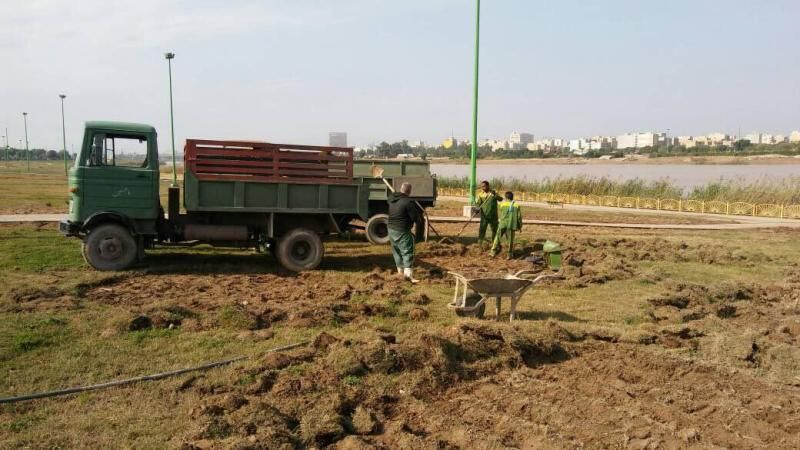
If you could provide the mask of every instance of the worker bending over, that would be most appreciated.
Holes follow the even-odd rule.
[[[501,251],[501,242],[503,239],[507,240],[508,250],[508,255],[507,259],[513,258],[513,250],[515,233],[522,230],[522,216],[520,208],[513,200],[513,192],[506,192],[504,201],[499,204],[499,229],[496,237],[495,237],[491,251],[491,256],[494,257]]]
[[[411,232],[411,226],[415,226],[417,240],[421,240],[424,235],[424,222],[421,212],[414,201],[409,198],[412,187],[410,183],[403,183],[399,192],[392,195],[389,199],[388,230],[392,253],[398,272],[406,279],[413,283],[419,282],[413,276],[413,267],[415,256],[415,237]]]
[[[480,184],[480,192],[477,199],[476,205],[479,209],[480,213],[480,221],[478,239],[478,243],[481,249],[485,251],[484,244],[486,237],[487,228],[491,228],[491,238],[490,242],[493,243],[496,237],[498,228],[498,202],[504,199],[491,189],[488,181],[482,181]]]

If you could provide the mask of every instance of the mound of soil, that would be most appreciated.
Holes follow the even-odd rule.
[[[217,443],[233,446],[257,443],[266,449],[290,445],[326,447],[341,441],[348,435],[360,435],[366,438],[381,435],[415,435],[406,425],[392,426],[394,422],[408,416],[406,405],[433,399],[461,383],[482,378],[506,370],[539,366],[569,358],[566,351],[556,340],[528,335],[511,327],[492,324],[463,324],[448,329],[440,336],[424,334],[399,341],[378,335],[361,342],[339,340],[329,335],[321,335],[312,346],[283,354],[272,354],[254,366],[240,370],[238,377],[244,376],[254,380],[250,386],[237,386],[226,392],[207,395],[204,405],[192,412],[190,419],[196,423],[195,430],[185,440],[184,448],[200,448]],[[203,393],[214,392],[200,380],[188,388]]]
[[[791,449],[800,430],[800,403],[795,389],[768,384],[741,373],[722,370],[710,365],[653,353],[640,345],[577,339],[556,324],[548,324],[549,332],[535,336],[505,324],[466,323],[446,329],[438,336],[425,334],[389,340],[377,335],[362,341],[342,341],[325,334],[313,346],[277,357],[281,362],[275,365],[270,357],[236,375],[255,379],[250,386],[232,384],[226,391],[205,395],[206,403],[189,416],[196,430],[184,438],[184,448],[230,447],[237,448],[291,448],[298,446],[331,448],[473,448],[475,441],[492,448],[527,448],[582,447],[627,448],[742,447],[742,438],[754,446]],[[697,338],[696,330],[678,329],[670,336],[676,339]],[[202,379],[188,389],[209,393]],[[568,341],[554,340],[557,335]]]

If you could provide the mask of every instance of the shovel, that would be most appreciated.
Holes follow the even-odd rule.
[[[480,211],[479,209],[476,209],[471,216],[454,238],[454,239],[458,239],[468,226],[472,223],[473,219],[479,215]]]
[[[449,242],[453,242],[448,238],[443,236],[434,228],[426,211],[418,201],[414,200],[414,202],[422,212],[426,220],[427,226],[440,238],[440,242],[444,243]],[[383,177],[384,169],[380,166],[374,164],[371,168],[371,173],[372,177],[381,179],[391,192],[395,193],[395,190],[391,184]]]

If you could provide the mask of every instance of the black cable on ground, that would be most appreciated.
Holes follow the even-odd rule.
[[[233,358],[209,363],[198,366],[171,371],[102,383],[92,385],[75,387],[20,396],[0,398],[0,404],[15,403],[23,401],[53,397],[69,395],[71,394],[120,386],[146,381],[154,381],[191,372],[208,370],[217,367],[227,365],[250,358],[247,356],[241,356]],[[265,354],[289,350],[302,346],[307,345],[310,341],[304,341],[268,350]]]

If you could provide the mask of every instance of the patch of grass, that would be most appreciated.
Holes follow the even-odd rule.
[[[225,328],[233,330],[247,330],[256,328],[256,321],[251,317],[241,308],[229,304],[221,309],[218,315],[218,319],[221,325]]]
[[[347,385],[348,386],[356,386],[361,385],[362,381],[361,377],[353,375],[346,375],[342,380],[343,384]]]
[[[80,241],[67,238],[58,233],[55,223],[39,227],[31,224],[23,226],[10,226],[0,227],[0,271],[44,272],[48,271],[73,269],[85,266],[80,251]]]
[[[63,343],[67,338],[68,332],[67,323],[64,319],[52,316],[26,318],[17,321],[7,330],[0,330],[0,360],[13,358],[20,355]]]
[[[141,345],[150,340],[166,338],[172,337],[178,333],[178,330],[174,329],[149,329],[136,331],[128,333],[127,337],[137,345]]]

